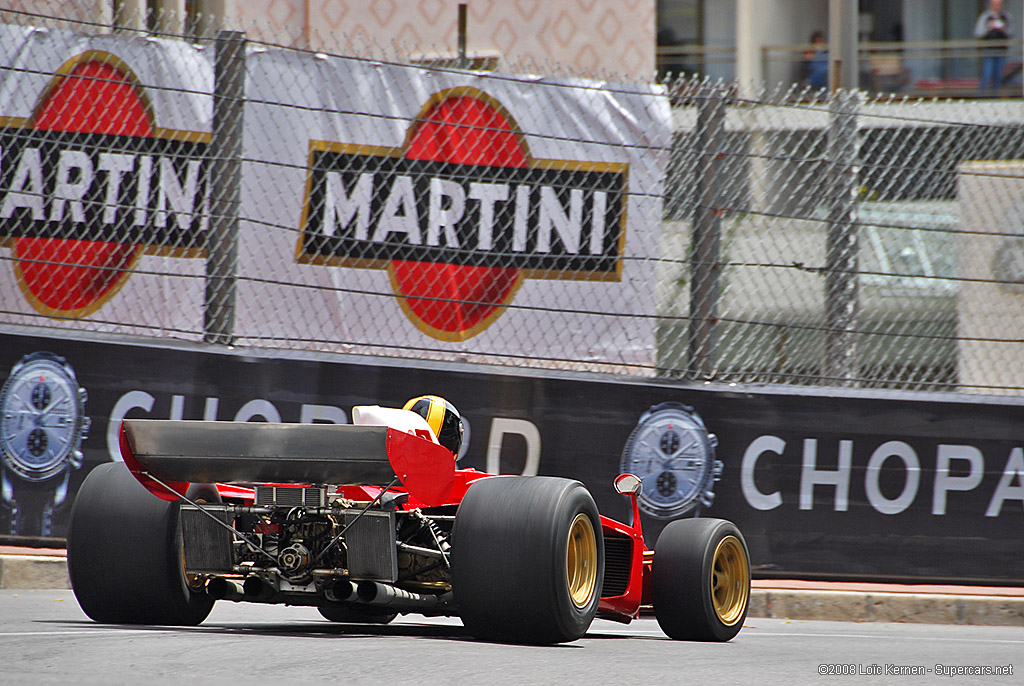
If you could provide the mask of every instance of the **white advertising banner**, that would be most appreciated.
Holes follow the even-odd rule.
[[[650,315],[670,123],[668,99],[654,87],[441,70],[284,50],[250,49],[247,54],[235,337],[242,344],[299,347],[446,359],[511,359],[519,363],[654,365],[655,321]],[[0,270],[0,303],[5,321],[39,324],[40,314],[59,326],[202,337],[209,208],[220,187],[209,171],[214,52],[176,41],[78,36],[3,26],[1,106],[0,231],[6,267]]]
[[[3,322],[149,335],[165,334],[186,338],[201,337],[203,317],[203,237],[208,221],[205,208],[208,196],[205,152],[210,137],[213,72],[208,54],[181,41],[84,35],[0,24],[0,289]]]

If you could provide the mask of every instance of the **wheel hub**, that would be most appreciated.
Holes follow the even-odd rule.
[[[749,568],[742,544],[735,536],[729,535],[720,541],[714,553],[712,566],[711,593],[715,611],[720,621],[727,626],[735,625],[743,615],[749,595]]]
[[[575,606],[581,609],[587,606],[592,600],[596,589],[597,571],[597,545],[596,536],[592,522],[584,513],[578,513],[574,519],[569,530],[566,564],[566,569],[569,593]]]

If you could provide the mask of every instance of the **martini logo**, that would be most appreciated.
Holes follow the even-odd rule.
[[[198,257],[203,249],[207,176],[203,155],[210,135],[157,128],[152,108],[135,74],[120,59],[106,52],[89,51],[65,63],[42,94],[30,119],[0,118],[0,244],[11,249],[15,273],[25,297],[37,311],[54,317],[83,317],[95,312],[124,285],[142,253]]]
[[[402,310],[423,332],[442,340],[465,340],[483,331],[506,309],[524,278],[620,281],[625,237],[628,164],[533,158],[515,120],[497,101],[477,89],[459,88],[435,94],[410,126],[403,147],[393,148],[311,141],[306,198],[297,253],[300,262],[387,270]]]

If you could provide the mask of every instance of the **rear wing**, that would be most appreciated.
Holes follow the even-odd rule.
[[[414,498],[430,506],[445,503],[454,482],[455,460],[448,450],[430,440],[385,426],[358,426],[350,425],[219,422],[176,420],[125,419],[121,428],[121,453],[126,464],[140,482],[155,494],[167,500],[177,500],[191,482],[212,483],[287,483],[388,486],[397,477]]]

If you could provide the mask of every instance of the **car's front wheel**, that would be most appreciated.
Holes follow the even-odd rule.
[[[735,525],[725,520],[697,518],[673,521],[663,529],[656,544],[651,574],[653,608],[659,625],[670,638],[683,640],[728,641],[740,631],[748,610],[750,590],[750,569],[749,556],[743,536]]]

